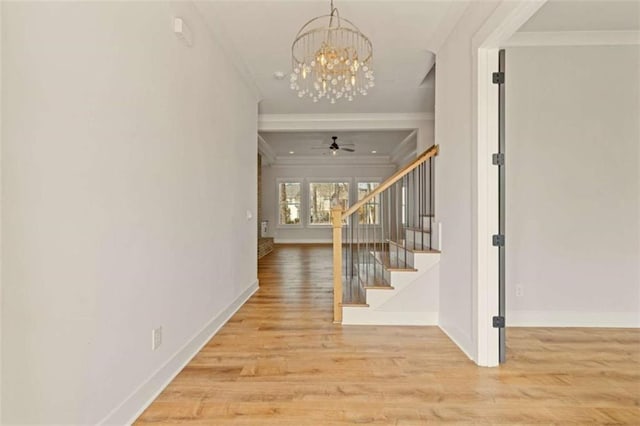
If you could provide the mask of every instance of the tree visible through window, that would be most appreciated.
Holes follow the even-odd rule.
[[[279,224],[284,225],[292,225],[300,223],[301,191],[301,184],[298,182],[283,182],[279,184]]]
[[[332,200],[336,200],[344,208],[348,207],[349,197],[349,184],[345,182],[333,183],[309,183],[309,207],[310,205],[309,220],[309,224],[331,224],[330,214],[332,206]]]
[[[380,210],[380,200],[378,195],[364,205],[358,210],[359,214],[359,224],[379,224],[380,220],[379,216]],[[379,183],[375,182],[358,182],[357,186],[358,192],[358,201],[361,200],[373,190],[378,187]]]

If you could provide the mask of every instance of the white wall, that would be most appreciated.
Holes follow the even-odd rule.
[[[640,167],[640,47],[636,46],[528,47],[507,49],[507,251],[508,321],[509,325],[594,326],[640,326]],[[516,286],[522,286],[523,296],[516,297]]]
[[[297,165],[280,166],[276,165],[263,167],[262,174],[263,181],[262,196],[263,215],[264,219],[269,221],[269,231],[268,236],[273,237],[276,243],[299,243],[324,242],[328,243],[332,241],[331,226],[307,225],[308,220],[306,212],[308,212],[308,192],[306,188],[309,182],[314,180],[323,181],[340,178],[350,183],[350,205],[356,200],[357,194],[355,187],[356,180],[383,181],[397,169],[393,163],[388,165],[364,166]],[[304,179],[302,200],[303,208],[303,225],[299,227],[278,226],[278,180],[287,178]]]
[[[476,346],[474,284],[472,274],[473,260],[473,214],[474,204],[472,187],[474,177],[472,165],[475,160],[473,130],[476,123],[472,106],[476,88],[474,84],[476,61],[476,54],[472,52],[472,38],[497,6],[499,2],[472,2],[467,8],[456,26],[437,54],[436,65],[435,143],[440,145],[440,153],[436,160],[436,219],[442,223],[440,277],[439,326],[472,358],[476,358]]]
[[[94,424],[102,420],[123,424],[149,399],[256,285],[256,222],[246,220],[246,211],[256,212],[256,163],[257,103],[190,5],[161,2],[39,3],[3,2],[2,77],[2,209],[3,289],[2,298],[2,402],[4,423]],[[193,31],[195,44],[189,49],[172,33],[172,16],[183,16]],[[151,329],[160,326],[164,328],[163,345],[155,352],[151,352]]]
[[[2,381],[2,364],[3,366],[2,357],[2,323],[3,319],[2,310],[2,264],[3,260],[2,251],[2,222],[1,218],[2,214],[2,147],[2,134],[3,136],[2,125],[3,118],[2,111],[2,103],[0,99],[0,424],[2,421]],[[0,2],[0,94],[2,94],[2,82],[3,80],[2,76],[3,62],[2,54],[3,14],[3,2]]]

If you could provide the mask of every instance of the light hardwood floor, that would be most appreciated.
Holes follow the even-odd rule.
[[[157,423],[276,425],[321,425],[362,423],[412,425],[431,423],[483,424],[640,424],[640,331],[627,329],[508,329],[509,361],[499,369],[478,368],[436,327],[401,327],[342,326],[332,324],[331,249],[326,246],[280,246],[259,262],[260,289],[189,364],[138,419],[137,424]]]

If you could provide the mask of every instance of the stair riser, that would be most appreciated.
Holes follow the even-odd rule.
[[[439,268],[437,261],[439,254],[417,254],[417,262],[422,263],[421,257],[431,260],[431,267],[422,272],[392,272],[392,279],[395,284],[393,290],[387,290],[373,289],[367,290],[367,307],[343,307],[343,324],[368,324],[391,325],[428,325],[431,321],[437,324]],[[403,309],[404,304],[397,304],[397,298],[411,300],[410,305],[407,309]]]
[[[343,311],[343,324],[358,325],[402,325],[427,326],[438,325],[438,312],[386,312],[374,311],[363,308],[347,308],[345,307]]]
[[[384,271],[385,281],[393,287],[393,290],[385,289],[366,289],[366,302],[370,307],[370,309],[374,309],[391,298],[400,291],[407,285],[414,281],[418,276],[429,270],[438,264],[440,259],[440,253],[407,253],[412,255],[416,263],[415,267],[418,271]]]
[[[406,250],[406,256],[407,262],[409,266],[422,271],[426,268],[430,268],[435,263],[439,262],[440,257],[440,253],[425,253],[419,252],[415,253],[409,250],[407,250],[401,247],[398,247],[397,250],[398,255],[403,262]],[[395,247],[392,253],[396,252]]]
[[[414,253],[414,267],[421,272],[425,272],[437,265],[440,261],[441,253]]]

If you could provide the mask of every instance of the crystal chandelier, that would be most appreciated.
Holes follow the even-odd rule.
[[[297,34],[292,46],[292,72],[290,78],[290,86],[300,98],[307,97],[316,102],[324,98],[332,104],[341,99],[351,101],[358,95],[366,96],[368,89],[374,86],[374,74],[371,68],[372,54],[372,43],[351,21],[340,17],[338,9],[333,6],[333,0],[331,0],[331,13],[314,18],[306,23]]]

